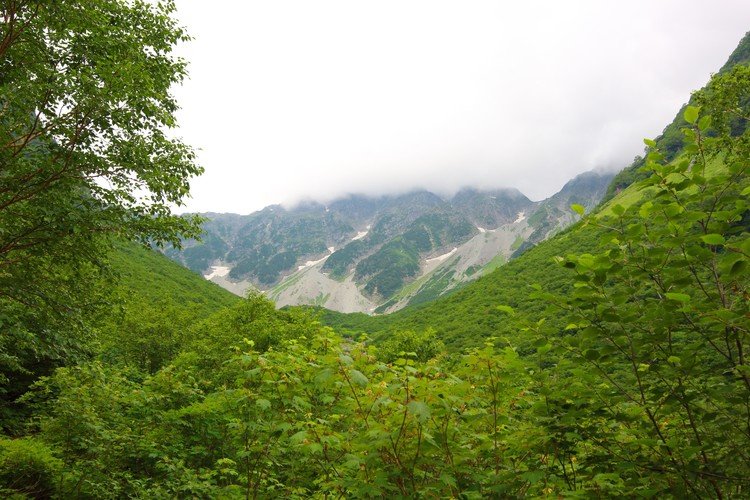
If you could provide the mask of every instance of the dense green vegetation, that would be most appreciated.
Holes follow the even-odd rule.
[[[172,215],[171,210],[188,192],[190,179],[201,172],[190,147],[166,135],[174,121],[175,102],[169,91],[185,77],[185,63],[171,54],[170,47],[187,37],[170,16],[172,5],[153,7],[112,1],[71,2],[3,2],[0,35],[0,265],[0,428],[10,424],[4,418],[15,413],[14,402],[37,376],[50,373],[57,367],[87,359],[97,342],[96,321],[109,313],[109,271],[106,260],[113,241],[123,239],[160,246],[198,235],[199,219]]]
[[[416,305],[422,303],[431,301],[443,294],[448,287],[447,285],[454,279],[455,271],[449,268],[444,270],[440,270],[430,275],[424,284],[420,289],[418,293],[413,296],[409,301],[408,305]]]
[[[200,279],[192,272],[166,259],[160,253],[132,244],[118,243],[109,256],[109,263],[114,276],[114,280],[109,298],[111,305],[97,321],[91,321],[92,325],[100,334],[91,348],[109,363],[125,364],[147,373],[154,373],[176,355],[190,336],[190,327],[208,316],[239,302],[239,298],[211,282]],[[114,330],[121,333],[116,336],[109,335]]]
[[[343,279],[354,266],[357,261],[367,250],[367,244],[361,240],[357,240],[349,243],[341,249],[333,253],[326,261],[323,266],[324,271],[330,271],[332,277],[336,279]]]
[[[384,297],[390,297],[403,286],[405,280],[417,275],[420,269],[419,260],[419,254],[414,245],[400,237],[398,237],[382,246],[379,251],[369,256],[358,263],[355,272],[355,277],[361,279],[367,278],[367,283],[364,288],[366,292],[373,295],[378,294]]]
[[[130,192],[106,193],[83,189],[81,174],[64,182],[47,179],[48,192],[8,183],[17,193],[4,201],[14,210],[0,212],[0,237],[5,238],[20,215],[46,222],[37,233],[9,236],[0,255],[0,336],[0,495],[12,498],[74,498],[533,497],[747,497],[750,472],[750,223],[750,133],[743,124],[750,112],[750,67],[738,65],[717,75],[683,110],[682,150],[671,155],[649,140],[639,180],[579,224],[453,294],[388,317],[321,315],[301,307],[279,311],[261,295],[238,299],[128,239],[158,243],[193,236],[194,224],[162,212],[162,205],[139,208],[120,199]],[[61,50],[88,78],[107,68],[97,49],[122,49],[140,93],[121,95],[119,81],[95,80],[98,84],[74,89],[81,99],[111,90],[117,109],[104,106],[96,126],[147,126],[136,111],[155,113],[169,126],[173,109],[164,86],[181,75],[182,66],[166,55],[181,33],[170,18],[171,6],[105,0],[68,10],[52,4],[5,3],[4,14],[22,24],[3,25],[2,63],[21,74]],[[179,200],[194,169],[179,143],[162,144],[158,139],[127,150],[136,164],[147,155],[155,169],[130,172],[168,201]],[[3,164],[13,181],[28,177],[33,161],[56,172],[58,137],[40,134],[29,155],[15,160],[16,142],[0,142]],[[0,120],[6,139],[28,124],[27,100],[7,100],[9,86],[18,86],[30,96],[56,79],[39,82],[3,74],[0,97],[19,120]],[[414,239],[393,239],[393,254],[407,264],[425,235],[417,230]],[[110,224],[109,204],[132,225],[116,231]],[[70,152],[96,162],[99,148],[84,144]],[[147,39],[120,37],[148,28]],[[427,231],[433,249],[441,233]],[[144,56],[151,71],[139,73]],[[119,117],[121,104],[134,113]],[[81,205],[71,218],[64,210]]]
[[[139,296],[151,302],[169,301],[177,305],[184,305],[204,316],[237,302],[239,298],[217,285],[209,281],[197,279],[195,274],[175,263],[162,258],[158,253],[130,243],[118,243],[109,257],[109,264],[123,293],[129,296]]]

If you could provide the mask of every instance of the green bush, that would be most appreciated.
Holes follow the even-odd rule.
[[[47,498],[53,495],[61,481],[63,465],[62,461],[54,457],[50,449],[40,442],[33,439],[0,439],[0,494],[7,496],[19,495],[22,499],[23,495],[35,498]]]
[[[400,358],[413,359],[422,362],[430,360],[445,351],[445,346],[436,336],[434,330],[429,329],[419,333],[412,331],[398,331],[388,336],[387,340],[380,345],[378,351],[378,358],[387,363],[393,362]]]

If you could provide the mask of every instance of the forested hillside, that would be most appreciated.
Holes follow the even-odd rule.
[[[109,264],[123,294],[130,298],[139,298],[151,303],[166,301],[192,309],[199,315],[204,316],[235,303],[240,299],[214,283],[201,279],[192,272],[163,257],[160,253],[131,243],[118,242],[110,254]]]
[[[739,63],[717,74],[683,109],[682,146],[674,155],[661,151],[658,141],[645,140],[648,150],[637,179],[591,215],[575,200],[566,199],[583,221],[452,295],[387,317],[327,315],[305,308],[276,309],[273,303],[256,293],[240,300],[146,248],[196,238],[200,219],[173,216],[169,208],[189,193],[189,180],[200,172],[189,147],[162,134],[175,120],[170,88],[184,76],[184,63],[171,55],[174,44],[186,37],[174,20],[173,5],[101,0],[72,3],[4,3],[0,41],[0,162],[0,496],[11,498],[228,498],[428,497],[475,498],[555,497],[745,498],[750,474],[750,182],[750,67]]]

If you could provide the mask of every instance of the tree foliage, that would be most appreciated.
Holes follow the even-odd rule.
[[[694,99],[704,106],[687,106],[683,117],[690,126],[682,130],[686,147],[678,160],[666,164],[660,152],[653,148],[646,159],[647,178],[638,187],[650,195],[628,208],[614,204],[611,215],[588,221],[602,228],[606,243],[602,254],[570,256],[559,262],[575,271],[575,291],[561,302],[571,322],[560,344],[562,366],[592,383],[577,390],[577,398],[585,398],[598,421],[596,428],[617,430],[606,435],[591,435],[591,439],[610,454],[611,467],[624,476],[624,467],[639,475],[658,474],[672,479],[671,493],[680,496],[731,496],[745,493],[750,462],[747,450],[750,443],[750,368],[747,357],[750,340],[749,276],[750,238],[748,234],[750,145],[748,134],[734,137],[732,124],[747,116],[750,93],[750,68],[740,66],[716,79]]]
[[[172,215],[170,209],[188,195],[189,179],[201,172],[189,147],[167,135],[177,107],[169,89],[185,77],[185,63],[171,54],[174,44],[188,38],[172,17],[173,3],[126,2],[117,0],[63,1],[12,0],[0,3],[0,232],[0,393],[5,401],[14,398],[34,374],[45,373],[61,363],[79,360],[90,350],[91,331],[88,325],[107,295],[105,264],[111,240],[117,238],[159,244],[197,235],[197,220]]]

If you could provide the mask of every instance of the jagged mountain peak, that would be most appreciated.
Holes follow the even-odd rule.
[[[527,213],[534,207],[534,203],[517,189],[511,188],[488,190],[481,190],[474,188],[464,188],[453,196],[451,203],[456,209],[462,213],[478,227],[492,229],[511,222],[518,218],[518,213]]]
[[[602,178],[611,178],[615,174],[601,171],[587,171],[576,176],[564,184],[559,193],[567,192],[579,188],[598,189]]]

